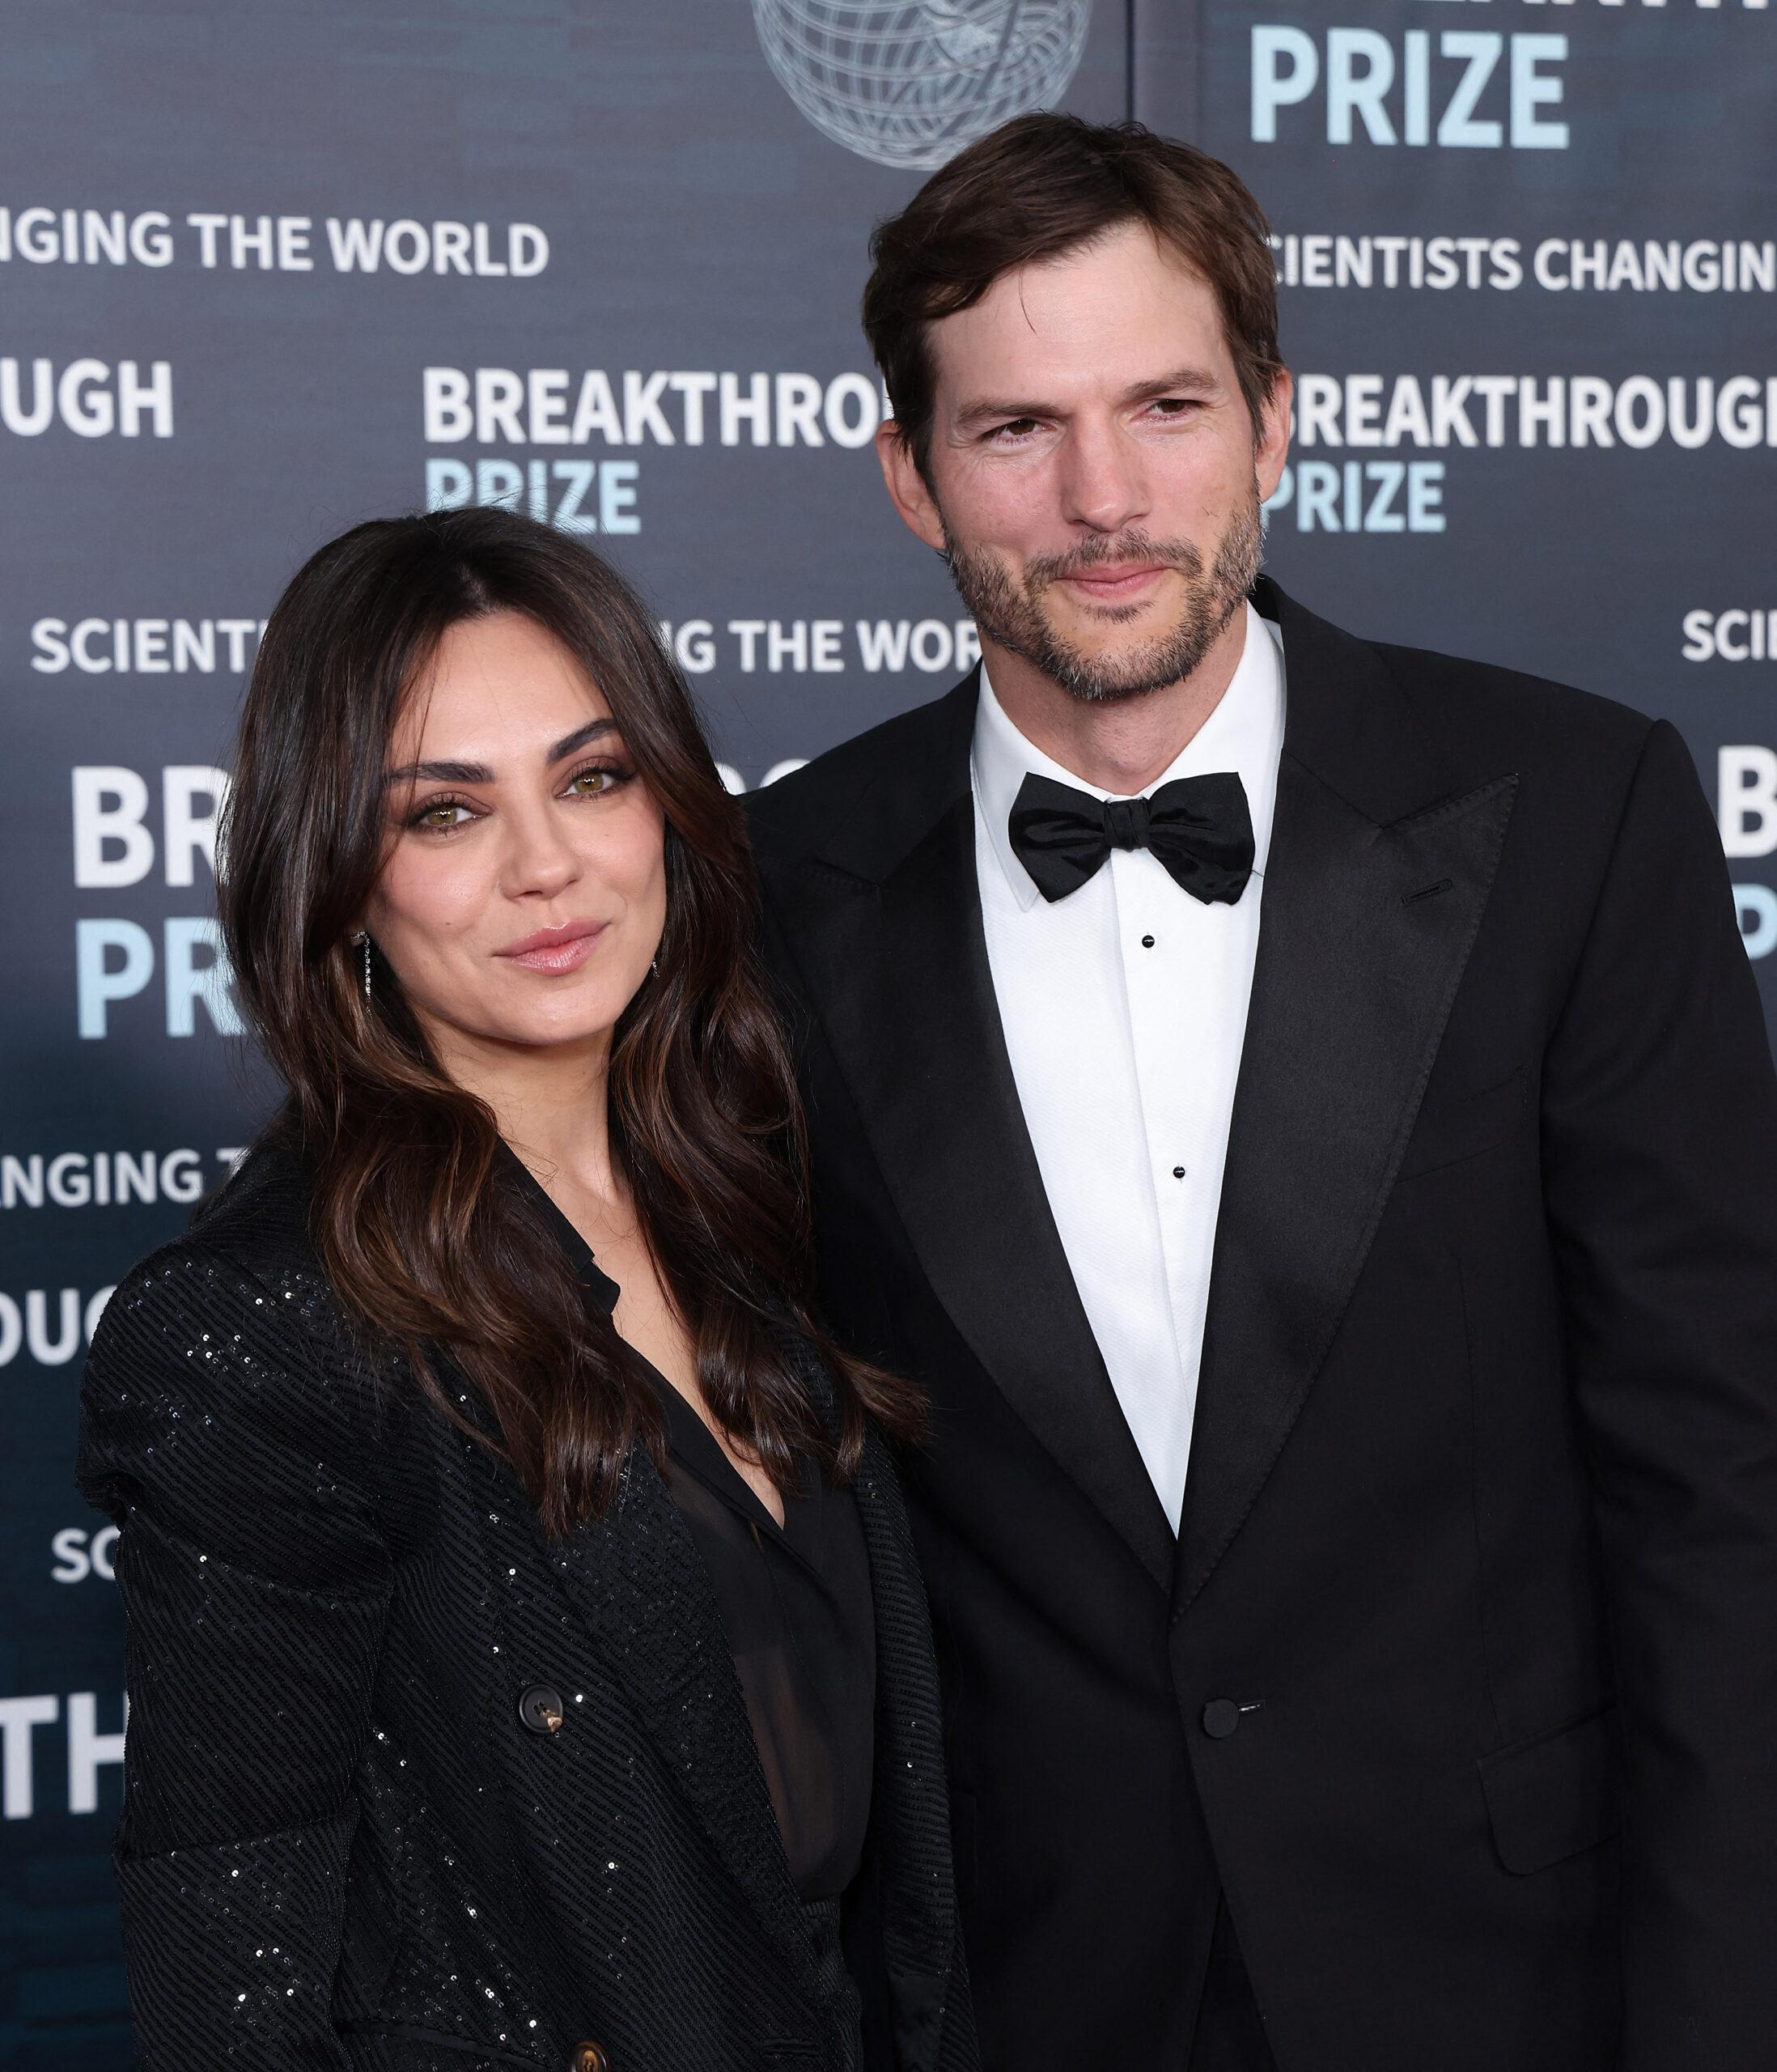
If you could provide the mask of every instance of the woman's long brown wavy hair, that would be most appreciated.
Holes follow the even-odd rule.
[[[523,613],[567,648],[605,698],[638,775],[664,812],[668,911],[656,966],[614,1028],[608,1072],[609,1140],[662,1278],[692,1341],[707,1404],[733,1441],[785,1485],[804,1454],[840,1480],[855,1472],[867,1417],[901,1438],[917,1430],[918,1399],[909,1386],[843,1356],[812,1318],[805,1138],[792,1068],[752,945],[757,892],[741,813],[721,783],[685,688],[636,593],[592,550],[542,524],[499,509],[467,509],[363,524],[323,548],[300,569],[269,618],[247,694],[221,850],[220,914],[244,1009],[290,1094],[278,1125],[312,1174],[312,1235],[337,1295],[365,1329],[400,1348],[441,1412],[473,1432],[438,1365],[441,1351],[478,1391],[549,1533],[560,1537],[608,1505],[633,1444],[663,1459],[663,1429],[651,1388],[503,1166],[494,1113],[442,1072],[380,956],[367,1000],[354,933],[388,851],[385,771],[392,730],[451,626],[498,611]],[[810,1339],[834,1378],[841,1412],[830,1435],[792,1349],[794,1333]]]

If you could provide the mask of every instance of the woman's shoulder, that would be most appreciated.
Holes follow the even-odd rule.
[[[95,1328],[83,1382],[76,1481],[89,1501],[126,1527],[141,1546],[185,1558],[214,1559],[293,1589],[355,1587],[380,1575],[388,1491],[409,1458],[397,1441],[384,1361],[356,1339],[307,1239],[307,1186],[286,1155],[257,1150],[186,1232],[145,1259],[114,1291]]]
[[[344,1459],[371,1439],[379,1422],[387,1361],[350,1323],[334,1296],[308,1235],[309,1182],[300,1160],[274,1140],[257,1145],[183,1233],[156,1249],[122,1279],[108,1300],[95,1331],[83,1389],[84,1480],[101,1434],[135,1449],[153,1444],[155,1434],[225,1433]]]
[[[264,1261],[311,1266],[316,1263],[307,1232],[312,1182],[307,1163],[280,1133],[274,1130],[261,1136],[243,1155],[227,1178],[197,1207],[180,1242],[235,1252]]]
[[[249,1329],[255,1340],[287,1341],[286,1353],[301,1365],[337,1337],[346,1320],[333,1296],[309,1235],[310,1182],[300,1157],[273,1137],[251,1148],[224,1184],[198,1207],[186,1229],[139,1261],[116,1287],[98,1324],[88,1367],[106,1368],[120,1325],[129,1318],[146,1323],[178,1340],[192,1333],[203,1344],[205,1328]]]

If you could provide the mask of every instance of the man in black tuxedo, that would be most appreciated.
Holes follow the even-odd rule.
[[[980,630],[984,664],[947,696],[831,753],[753,801],[773,960],[804,1062],[826,1304],[851,1344],[929,1390],[931,1433],[912,1492],[944,1671],[962,1916],[988,2072],[1043,2066],[1209,2072],[1769,2072],[1777,2041],[1777,1086],[1711,818],[1677,733],[1616,705],[1499,669],[1355,639],[1257,579],[1258,507],[1284,465],[1289,406],[1262,218],[1225,167],[1146,133],[1031,116],[953,159],[876,238],[864,318],[898,413],[880,443],[890,495],[917,536],[945,554]]]

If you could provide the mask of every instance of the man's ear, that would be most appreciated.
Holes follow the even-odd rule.
[[[1262,500],[1268,500],[1276,491],[1288,453],[1290,420],[1293,395],[1293,380],[1287,369],[1279,371],[1270,395],[1261,411],[1255,456],[1255,470]]]
[[[939,508],[914,460],[913,452],[894,419],[884,420],[875,434],[875,446],[889,498],[905,524],[925,545],[940,553],[945,546],[944,530]]]

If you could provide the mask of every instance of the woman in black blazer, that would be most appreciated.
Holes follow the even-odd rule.
[[[800,1129],[790,1068],[752,959],[752,874],[740,822],[643,607],[579,544],[505,512],[467,511],[361,526],[314,557],[272,614],[249,689],[223,850],[222,917],[241,1000],[290,1096],[276,1121],[187,1236],[152,1255],[117,1289],[93,1343],[83,1398],[81,1486],[122,1526],[116,1569],[129,1616],[130,1713],[118,1862],[133,2002],[147,2070],[764,2072],[765,2067],[964,2072],[976,2059],[955,1920],[931,1638],[884,1433],[907,1436],[917,1410],[900,1384],[841,1356],[810,1318]]]

